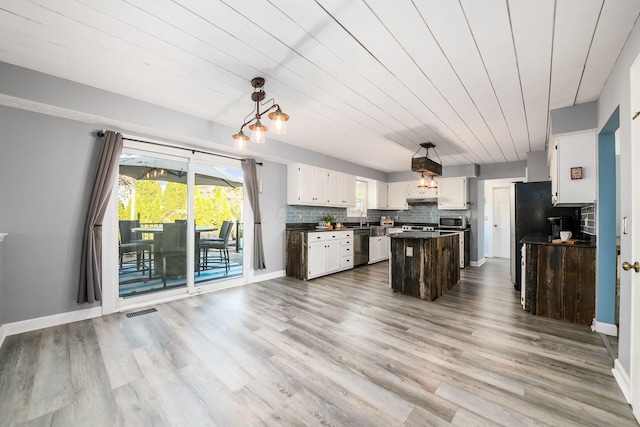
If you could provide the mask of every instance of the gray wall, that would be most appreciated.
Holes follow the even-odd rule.
[[[591,102],[558,109],[551,111],[551,134],[553,135],[590,129],[595,129],[597,125],[597,117],[598,111],[597,106],[597,102]]]
[[[265,264],[268,269],[255,271],[256,276],[284,269],[285,263],[285,246],[284,248],[286,217],[286,191],[282,188],[286,189],[287,171],[285,165],[271,162],[263,162],[263,166],[258,166],[258,179],[262,181],[262,191],[259,195],[262,220],[263,244],[265,256]]]
[[[97,139],[90,135],[95,126],[0,106],[0,128],[2,132],[0,144],[0,192],[4,206],[0,220],[0,230],[10,233],[4,244],[4,266],[2,270],[3,321],[7,323],[86,308],[76,304],[82,237],[88,203],[94,176],[93,170],[96,159]]]
[[[469,194],[472,201],[470,208],[471,239],[470,246],[470,260],[476,262],[484,258],[484,181],[472,177],[470,180]]]
[[[619,106],[620,130],[620,188],[621,194],[632,194],[632,177],[631,170],[632,166],[631,137],[631,118],[633,113],[630,109],[631,105],[630,70],[633,63],[640,54],[640,25],[637,21],[634,28],[617,60],[614,68],[606,83],[598,101],[597,110],[597,128],[599,133]],[[620,274],[620,319],[618,357],[619,361],[628,375],[630,371],[630,360],[631,288],[631,274]],[[622,197],[620,211],[620,217],[632,217],[632,197]],[[628,235],[621,234],[622,257],[631,255],[623,251],[631,247],[631,240],[634,225],[632,220],[629,225],[631,229]]]
[[[5,317],[4,313],[5,311],[4,305],[6,304],[6,300],[3,296],[4,285],[3,284],[3,250],[5,242],[0,242],[0,327],[5,323],[6,323],[4,319]]]
[[[527,181],[530,182],[546,181],[550,180],[550,173],[549,167],[547,164],[547,150],[532,152],[527,153]]]

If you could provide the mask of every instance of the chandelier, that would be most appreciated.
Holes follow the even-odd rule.
[[[434,179],[434,176],[442,176],[442,167],[440,158],[435,149],[435,145],[431,142],[425,142],[420,144],[421,147],[413,154],[411,165],[411,170],[422,174],[418,184],[418,188],[437,188],[437,185]],[[429,149],[433,149],[440,163],[436,162],[433,160],[429,159]],[[425,157],[416,157],[421,148],[426,148],[426,153]],[[426,176],[432,177],[428,183]]]
[[[267,129],[261,122],[262,115],[269,112],[268,117],[271,121],[270,130],[275,134],[282,134],[286,133],[286,123],[289,119],[289,115],[283,113],[279,106],[272,98],[265,102],[262,102],[266,96],[263,88],[265,81],[263,77],[256,77],[251,80],[251,84],[255,91],[251,95],[251,99],[255,104],[254,109],[250,114],[246,116],[242,125],[238,133],[233,135],[233,138],[236,142],[236,148],[243,151],[246,147],[246,142],[250,140],[255,143],[264,143]],[[245,134],[242,130],[248,125],[251,132],[250,137]],[[264,111],[260,111],[260,107],[270,103],[272,104]]]

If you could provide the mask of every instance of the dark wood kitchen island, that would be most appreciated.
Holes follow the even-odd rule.
[[[414,296],[429,301],[433,301],[446,292],[459,282],[460,278],[459,261],[460,256],[458,242],[459,237],[458,233],[441,232],[405,232],[391,235],[390,280],[392,291]]]

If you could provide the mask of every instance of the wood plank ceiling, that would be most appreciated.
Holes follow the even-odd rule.
[[[487,164],[526,159],[526,152],[546,149],[550,110],[596,100],[640,12],[639,0],[125,0],[0,0],[0,60],[124,95],[237,128],[252,109],[250,80],[257,75],[266,78],[265,91],[291,116],[287,133],[278,140],[388,172],[408,170],[411,157],[423,141],[433,141],[444,166],[471,163]]]

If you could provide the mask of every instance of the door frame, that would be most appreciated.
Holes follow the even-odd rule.
[[[493,249],[493,187],[509,187],[512,182],[525,181],[526,177],[512,177],[514,178],[484,180],[484,201],[482,222],[481,222],[484,232],[484,241],[483,243],[484,247],[480,248],[485,258],[491,258],[494,256]],[[511,200],[511,207],[513,204],[513,200]]]
[[[118,196],[117,192],[118,178],[116,173],[114,180],[114,185],[109,204],[106,210],[103,222],[102,273],[102,286],[103,290],[102,309],[103,315],[140,308],[172,301],[203,293],[211,292],[247,284],[253,280],[253,270],[249,268],[253,261],[252,251],[244,250],[242,254],[243,260],[243,273],[241,277],[194,286],[194,276],[193,251],[187,251],[187,287],[140,295],[124,299],[119,297],[118,250],[117,238],[118,228]],[[214,160],[215,155],[195,152],[176,147],[168,147],[165,142],[148,140],[148,143],[136,136],[129,139],[123,135],[124,143],[123,151],[128,150],[162,158],[177,158],[184,159],[189,164],[188,173],[188,183],[195,183],[195,172],[192,165],[196,163],[223,164],[230,166],[239,161],[224,159]],[[253,212],[249,205],[247,192],[243,190],[243,239],[245,248],[253,248],[253,227],[246,227],[245,224],[253,224]],[[189,228],[188,235],[193,235],[195,231],[193,223],[194,213],[194,197],[193,184],[188,187],[188,219]]]
[[[630,379],[630,401],[636,420],[640,421],[640,275],[632,269],[628,272],[622,271],[620,275],[630,275],[630,321]],[[630,175],[630,188],[626,194],[637,194],[640,180],[640,170],[633,165],[639,165],[640,159],[640,118],[631,119],[636,111],[640,111],[640,99],[638,95],[640,88],[640,56],[638,56],[630,68],[630,137],[629,148],[631,152],[627,163]],[[631,208],[630,217],[627,224],[623,221],[621,228],[621,260],[630,262],[632,264],[640,260],[640,201],[638,197],[631,197]],[[631,238],[622,239],[624,232],[629,232]]]

